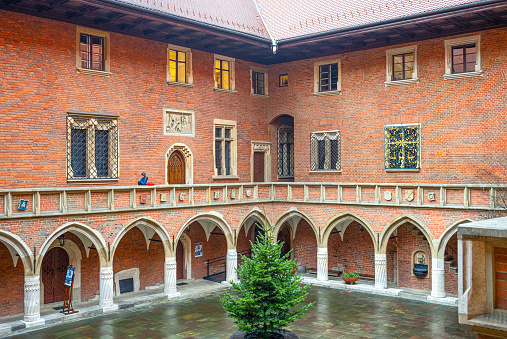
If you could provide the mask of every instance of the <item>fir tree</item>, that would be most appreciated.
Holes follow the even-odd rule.
[[[310,285],[302,285],[302,278],[295,273],[297,269],[296,263],[289,258],[290,252],[280,256],[283,244],[275,240],[274,236],[268,234],[270,230],[263,228],[255,243],[250,242],[252,246],[252,259],[242,256],[243,264],[238,268],[237,273],[240,283],[232,283],[232,294],[226,294],[222,300],[223,306],[229,313],[229,317],[235,318],[238,329],[252,335],[262,338],[270,338],[270,332],[274,332],[293,322],[311,307],[313,303],[300,306],[306,298],[311,287]]]

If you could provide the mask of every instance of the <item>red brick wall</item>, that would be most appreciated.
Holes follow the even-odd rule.
[[[18,259],[16,267],[14,267],[12,258],[10,253],[6,246],[0,242],[0,271],[2,272],[0,277],[0,318],[9,315],[22,313],[24,306],[24,273],[22,260]]]
[[[296,233],[293,242],[293,257],[298,265],[306,265],[306,268],[310,270],[317,270],[317,242],[316,238],[315,233],[312,228],[306,220],[302,219],[299,223],[296,229]]]
[[[144,289],[148,286],[153,286],[164,283],[164,270],[165,256],[162,242],[151,241],[148,251],[145,238],[142,232],[135,226],[123,236],[115,252],[113,260],[113,269],[115,274],[123,270],[134,268],[139,268],[140,274],[140,290]],[[156,233],[152,239],[161,240]]]
[[[450,271],[449,267],[446,264],[445,271],[445,291],[451,294],[458,295],[458,275],[454,271]],[[450,249],[449,251],[453,256],[454,259],[457,260],[457,234],[455,234],[448,241],[447,245],[455,251],[453,253]],[[457,261],[456,264],[457,266]]]
[[[398,244],[396,238],[393,238],[388,241],[386,252],[386,260],[387,282],[397,282],[398,276],[397,268],[398,264],[398,252],[397,248]],[[392,238],[395,235],[391,235]]]
[[[345,229],[343,241],[338,233],[331,235],[328,244],[328,260],[329,269],[332,270],[339,264],[344,265],[344,271],[347,272],[356,270],[361,276],[367,276],[374,277],[375,272],[374,261],[374,248],[373,241],[367,230],[365,229],[361,232],[357,222],[353,222]]]
[[[423,240],[417,239],[417,235],[412,234],[412,224],[405,224],[397,227],[398,261],[398,286],[426,290],[431,290],[431,251],[428,242]],[[425,251],[428,256],[428,278],[419,278],[412,275],[412,256],[415,250],[420,250]]]

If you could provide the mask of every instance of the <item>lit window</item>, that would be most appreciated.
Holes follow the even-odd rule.
[[[385,169],[401,169],[416,170],[420,169],[420,126],[418,125],[399,125],[385,126]]]
[[[230,89],[230,68],[229,61],[221,60],[215,60],[215,74],[217,86],[217,88],[224,89]]]
[[[288,86],[288,74],[280,74],[279,77],[279,87],[284,87]]]
[[[340,135],[338,131],[331,131],[329,132],[317,132],[311,133],[310,151],[311,161],[311,171],[341,171],[340,142]]]
[[[167,82],[169,85],[183,87],[192,87],[193,83],[192,70],[192,54],[190,49],[178,46],[172,45],[168,45],[167,76]]]

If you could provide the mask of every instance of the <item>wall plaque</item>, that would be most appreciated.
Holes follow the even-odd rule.
[[[166,109],[164,112],[164,134],[169,135],[181,135],[194,136],[194,115],[193,111],[176,110]]]

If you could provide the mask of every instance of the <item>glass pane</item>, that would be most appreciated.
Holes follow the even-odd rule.
[[[408,62],[413,62],[413,53],[408,53],[406,54],[405,55],[405,60],[406,64]]]
[[[338,140],[334,139],[335,140],[330,140],[331,144],[331,160],[330,169],[335,170],[337,169],[338,155],[339,151],[338,146]]]
[[[80,42],[84,44],[89,44],[89,40],[90,36],[84,34],[80,34]]]
[[[472,72],[475,71],[475,60],[472,62],[467,62],[466,65],[466,70],[464,71],[468,72]]]
[[[180,82],[186,82],[186,64],[184,63],[179,63],[178,66],[178,74],[177,81]]]
[[[222,71],[223,79],[222,87],[220,88],[226,89],[230,89],[229,78],[229,72],[227,71]]]
[[[225,169],[226,175],[230,175],[230,154],[231,142],[229,141],[225,141],[225,148],[224,153],[225,156],[224,160],[225,164]]]
[[[217,170],[217,174],[219,175],[223,174],[221,172],[221,141],[215,141],[215,167]]]
[[[178,52],[178,61],[183,62],[185,62],[186,58],[186,53],[184,52]]]
[[[402,64],[403,62],[403,55],[394,55],[393,58],[393,64]]]
[[[222,61],[222,69],[225,70],[229,70],[229,62],[227,61]]]
[[[215,137],[217,138],[221,138],[222,136],[222,128],[217,128],[219,127],[215,128]]]
[[[171,61],[170,60],[169,65],[170,81],[176,81],[176,63],[175,61]]]
[[[215,67],[216,69],[220,69],[221,68],[220,65],[220,60],[215,60]]]
[[[259,81],[264,81],[264,73],[257,73]]]
[[[455,56],[462,55],[463,53],[463,46],[456,46],[452,47],[452,52],[453,56]]]
[[[169,52],[169,56],[170,60],[176,60],[176,51],[170,50]]]
[[[460,73],[464,72],[463,68],[463,64],[461,63],[459,64],[457,64],[453,65],[453,73]]]
[[[109,145],[109,132],[106,130],[97,130],[95,133],[95,164],[97,172],[97,177],[108,177],[109,161],[108,153]]]
[[[225,138],[231,138],[231,129],[227,128],[225,130]]]
[[[215,71],[215,75],[218,89],[219,88],[222,88],[222,84],[221,73],[219,69],[216,69]]]
[[[318,168],[319,170],[323,170],[324,169],[325,161],[325,140],[318,140]]]
[[[74,177],[86,177],[86,129],[71,129],[71,166],[73,173]]]

